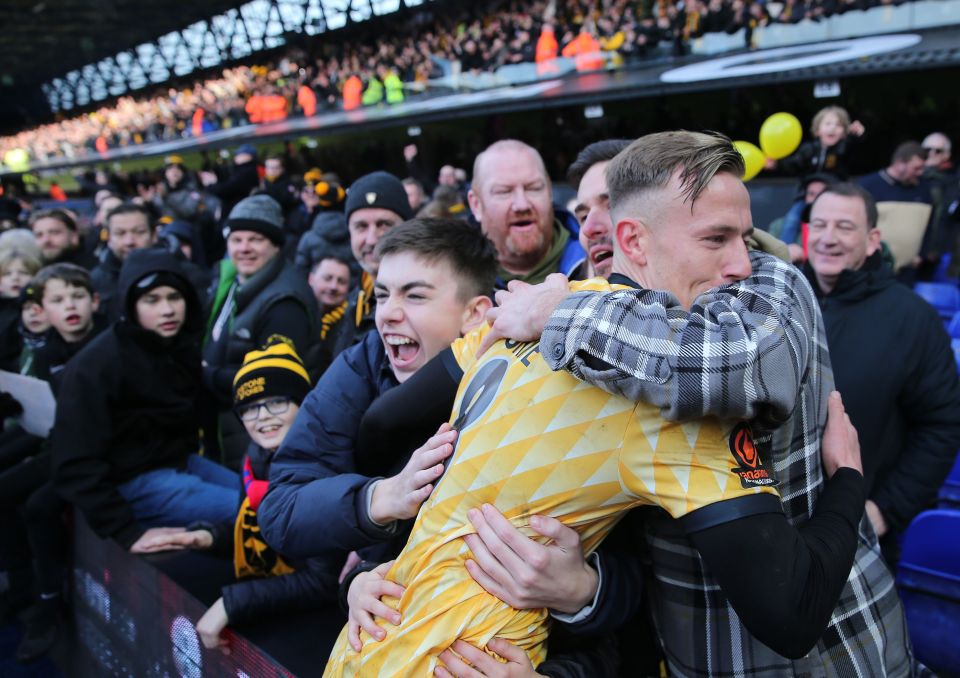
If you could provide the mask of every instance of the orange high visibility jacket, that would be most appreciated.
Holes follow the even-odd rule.
[[[575,57],[576,71],[590,71],[602,69],[605,63],[599,43],[590,33],[583,31],[576,38],[564,47],[562,53],[563,57]]]
[[[317,104],[316,95],[310,87],[305,84],[298,89],[297,98],[297,102],[306,117],[310,117],[316,114]]]
[[[266,123],[287,118],[287,102],[285,98],[279,95],[254,95],[247,102],[245,109],[250,119],[251,123]]]
[[[535,57],[537,72],[540,75],[551,72],[558,72],[555,60],[558,54],[558,44],[552,27],[545,26],[542,31],[537,41],[536,48]]]
[[[361,80],[357,75],[353,75],[345,81],[342,91],[344,110],[352,110],[357,108],[361,105],[361,101],[363,85]]]
[[[192,133],[194,137],[200,137],[203,133],[204,110],[201,108],[197,108],[192,116],[191,127]]]

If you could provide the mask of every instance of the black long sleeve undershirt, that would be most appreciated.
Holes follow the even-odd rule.
[[[740,517],[696,531],[688,530],[690,539],[748,630],[758,639],[783,656],[794,658],[804,656],[822,636],[852,566],[866,497],[862,474],[851,468],[842,468],[826,483],[812,518],[798,529],[791,526],[773,502],[771,511]],[[439,355],[399,387],[388,392],[373,404],[363,419],[362,463],[373,472],[398,444],[420,445],[449,417],[460,377],[449,349]],[[612,633],[623,619],[623,606],[637,599],[642,583],[639,562],[621,563],[628,570],[636,568],[636,576],[613,577],[606,583],[591,618],[570,627],[573,631],[594,634]],[[736,503],[756,497],[730,500],[731,514],[736,514]],[[614,558],[631,558],[622,554],[610,554]]]

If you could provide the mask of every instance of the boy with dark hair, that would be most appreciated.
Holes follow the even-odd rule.
[[[383,479],[363,474],[358,441],[361,417],[372,401],[407,378],[460,335],[482,324],[496,276],[496,251],[479,230],[457,219],[414,219],[390,230],[381,238],[377,247],[379,270],[376,282],[376,332],[367,333],[359,343],[338,356],[303,404],[302,411],[271,467],[271,487],[260,508],[259,519],[265,540],[280,551],[296,558],[341,553],[404,536],[395,521],[413,517],[419,504],[415,497],[427,482],[415,487],[411,483],[416,472],[435,480],[437,462],[429,452],[415,456],[408,465],[406,450],[399,450],[395,459],[390,459],[391,477]],[[395,553],[402,542],[383,546]]]
[[[93,287],[90,274],[78,265],[67,263],[59,263],[42,268],[26,287],[26,296],[40,304],[51,327],[44,347],[36,353],[31,375],[48,381],[66,365],[67,361],[86,345],[104,326],[95,314],[99,307],[99,297]]]
[[[160,532],[150,527],[164,525],[184,526],[195,519],[222,520],[232,517],[238,500],[238,476],[194,454],[199,447],[197,405],[200,388],[199,334],[202,328],[202,309],[175,256],[159,249],[131,251],[121,271],[122,318],[80,351],[64,370],[60,380],[59,403],[50,441],[53,480],[32,494],[23,511],[36,564],[41,603],[30,623],[17,657],[25,661],[46,653],[55,641],[63,577],[62,526],[60,519],[64,501],[77,506],[98,536],[114,539],[133,553],[143,552],[142,544]],[[50,282],[45,283],[44,306],[56,328],[56,317],[47,306]]]
[[[79,360],[72,362],[63,375],[62,397],[51,439],[57,493],[81,510],[96,533],[105,538],[112,537],[134,553],[151,525],[184,525],[196,519],[222,520],[233,513],[237,499],[235,474],[199,456],[197,404],[200,392],[199,334],[202,330],[202,308],[177,259],[169,252],[154,249],[133,251],[123,265],[120,281],[124,299],[122,319],[83,351]]]
[[[29,661],[45,653],[54,643],[62,572],[60,506],[50,486],[50,454],[40,441],[23,433],[18,453],[22,460],[0,475],[0,510],[7,518],[0,523],[0,534],[8,546],[7,565],[18,579],[23,578],[22,591],[31,599],[29,558],[33,556],[34,574],[41,596],[41,603],[34,611],[16,655],[19,661]],[[92,287],[89,272],[75,264],[59,263],[42,268],[23,291],[25,305],[34,302],[40,306],[50,326],[43,341],[34,351],[32,364],[26,373],[49,382],[58,395],[65,366],[103,329],[95,314],[99,300]],[[23,521],[17,519],[18,508]]]

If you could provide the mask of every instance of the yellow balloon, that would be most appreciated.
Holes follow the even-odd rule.
[[[764,168],[766,159],[762,151],[756,146],[748,141],[734,141],[733,144],[744,160],[745,166],[745,171],[742,180],[745,182],[753,178]]]
[[[23,172],[29,170],[29,157],[26,151],[21,148],[15,148],[6,152],[3,159],[4,164],[11,170],[15,172]]]
[[[792,154],[800,144],[802,137],[802,128],[800,122],[794,115],[784,112],[778,112],[767,118],[760,130],[760,145],[767,157],[774,159],[782,159]]]

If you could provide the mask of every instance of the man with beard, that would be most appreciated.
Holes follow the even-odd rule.
[[[508,139],[496,142],[477,156],[474,162],[472,187],[468,195],[470,209],[487,237],[494,243],[499,256],[500,270],[497,282],[498,288],[505,288],[509,281],[518,280],[533,284],[541,282],[551,273],[572,274],[581,263],[584,253],[577,239],[578,229],[574,220],[565,211],[558,215],[552,203],[552,185],[541,156],[535,149],[517,140]]]

